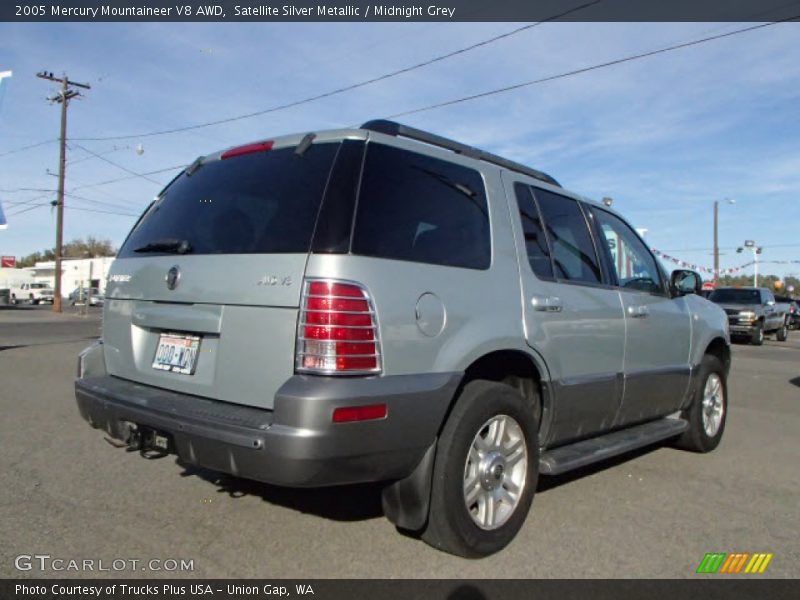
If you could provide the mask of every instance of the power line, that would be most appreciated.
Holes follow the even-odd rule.
[[[500,88],[426,106],[389,115],[383,118],[391,119],[436,109],[511,91],[522,88],[556,80],[632,61],[689,47],[732,36],[799,19],[800,14],[789,18],[773,22],[748,27],[688,42],[682,43],[651,51],[640,53],[574,70],[538,79],[507,86]]]
[[[97,158],[97,156],[93,154],[88,155],[81,158],[68,160],[67,163],[68,165],[72,165]],[[101,153],[103,156],[125,149],[130,149],[130,146],[124,146],[120,147],[115,145],[113,148]]]
[[[78,195],[67,192],[64,193],[69,197],[81,201],[99,205],[104,206],[121,209],[131,209],[135,210],[137,208],[128,205],[122,204],[115,202],[105,201],[88,198]]]
[[[410,72],[490,44],[533,28],[544,23],[551,22],[599,3],[604,0],[593,0],[533,24],[529,24],[510,31],[419,63],[375,77],[299,100],[257,111],[232,117],[189,126],[130,135],[95,137],[73,138],[73,141],[108,141],[150,137],[178,133],[237,121],[280,111],[357,89]]]
[[[160,182],[157,181],[148,177],[144,174],[133,171],[124,166],[90,150],[79,144],[76,144],[77,147],[98,159],[103,161],[132,175],[136,177],[140,177],[146,180],[160,185]]]
[[[115,183],[136,178],[138,176],[132,175],[99,182],[82,185],[73,188],[73,191],[112,184]],[[139,176],[149,175],[153,175],[177,170],[178,169],[183,169],[188,165],[183,164],[179,165],[139,174]],[[160,185],[163,185],[159,182],[154,182]]]
[[[55,192],[58,190],[46,188],[29,188],[21,187],[23,188],[8,189],[4,189],[0,188],[0,193],[19,193],[35,191],[38,192]]]
[[[2,157],[35,148],[60,141],[57,139],[50,139],[37,143],[25,146],[0,153],[0,157]]]
[[[134,217],[138,217],[138,214],[123,212],[89,208],[73,206],[70,206],[70,210],[74,210],[123,216]],[[53,206],[53,204],[49,202],[35,204],[24,209],[10,214],[7,216],[16,216],[35,209],[49,206]]]

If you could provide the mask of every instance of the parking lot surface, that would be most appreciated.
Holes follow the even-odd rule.
[[[100,333],[100,310],[91,308],[87,317],[75,310],[56,316],[46,307],[0,310],[0,537],[0,577],[141,577],[386,578],[693,577],[706,552],[768,552],[774,555],[763,577],[796,577],[800,574],[800,501],[800,332],[791,332],[788,342],[767,341],[763,347],[735,345],[729,387],[730,405],[726,433],[718,450],[704,456],[664,447],[651,448],[557,478],[541,478],[529,519],[513,543],[497,555],[475,561],[448,556],[396,531],[381,514],[379,485],[313,490],[283,489],[217,474],[179,464],[173,456],[149,460],[105,442],[102,432],[91,429],[78,415],[72,387],[77,353]],[[75,560],[149,560],[192,559],[193,571],[167,572],[138,567],[106,572],[16,570],[15,557],[35,554]]]

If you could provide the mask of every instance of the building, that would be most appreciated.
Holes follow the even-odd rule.
[[[98,288],[102,295],[105,291],[106,280],[114,257],[99,257],[95,258],[62,258],[61,294],[65,299],[71,292],[79,288],[86,288],[91,287]],[[53,287],[55,282],[55,261],[45,261],[36,263],[34,267],[27,269],[32,272],[34,281],[48,283]]]

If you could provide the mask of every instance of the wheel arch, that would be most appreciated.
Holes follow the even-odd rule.
[[[471,381],[479,379],[507,383],[519,391],[532,403],[531,408],[539,428],[540,440],[546,439],[546,434],[553,415],[552,396],[549,384],[549,374],[542,359],[532,353],[515,348],[504,348],[490,351],[474,359],[465,369],[461,383],[449,406],[442,424],[443,427],[457,401],[462,388]]]
[[[731,364],[731,348],[724,338],[720,337],[716,337],[709,342],[705,348],[704,355],[712,355],[718,358],[722,363],[725,369],[726,377],[729,372]]]

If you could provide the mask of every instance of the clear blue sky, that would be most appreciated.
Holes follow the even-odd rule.
[[[720,205],[721,267],[735,266],[747,261],[734,250],[746,238],[765,246],[762,261],[800,259],[800,25],[793,22],[512,92],[405,117],[405,122],[493,151],[551,173],[566,187],[596,200],[608,195],[637,228],[646,228],[649,244],[687,262],[711,267],[712,201],[733,198],[737,203]],[[69,138],[136,133],[194,124],[263,109],[393,71],[516,28],[522,24],[374,23],[328,24],[17,24],[1,23],[0,70],[13,69],[14,77],[0,86],[0,153],[57,137],[59,109],[45,102],[56,86],[34,77],[43,68],[93,85],[70,109]],[[139,173],[188,163],[198,155],[238,143],[288,133],[346,126],[407,110],[742,27],[736,24],[554,24],[539,26],[457,57],[354,91],[268,115],[179,134],[112,142],[76,142],[88,149]],[[64,239],[92,235],[120,243],[136,218],[70,208],[140,213],[161,186],[138,177],[103,186],[76,188],[129,175],[71,143],[66,189],[78,197],[68,196]],[[48,206],[14,214],[54,196],[39,197],[56,185],[58,148],[56,143],[0,157],[0,193],[10,224],[0,235],[0,253],[20,256],[54,245],[54,216]],[[762,272],[800,274],[800,265],[763,265]],[[165,173],[150,177],[163,184],[173,175]]]

